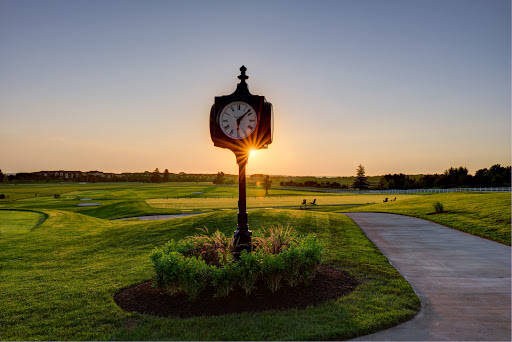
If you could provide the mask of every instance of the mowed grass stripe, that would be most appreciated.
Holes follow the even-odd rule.
[[[5,238],[29,232],[43,222],[47,217],[42,213],[32,211],[18,210],[0,210],[0,237]]]
[[[364,195],[366,194],[345,195],[341,194],[324,196],[310,193],[306,195],[288,196],[278,197],[274,196],[264,197],[247,197],[247,206],[250,208],[273,207],[299,207],[305,198],[307,201],[308,205],[316,199],[316,206],[329,205],[349,205],[375,203],[381,203],[388,195]],[[146,200],[149,205],[155,208],[190,209],[206,208],[211,209],[228,208],[235,209],[238,205],[238,196],[230,198],[188,198],[150,199]],[[411,195],[405,194],[396,196],[397,201],[407,200],[421,195]]]

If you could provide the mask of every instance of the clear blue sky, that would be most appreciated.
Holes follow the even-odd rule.
[[[111,172],[140,171],[168,168],[172,172],[238,172],[232,152],[214,147],[209,136],[209,110],[215,96],[233,93],[241,65],[246,65],[250,92],[265,96],[275,107],[275,140],[268,150],[258,151],[249,161],[247,173],[338,176],[353,175],[358,164],[364,164],[368,175],[391,173],[433,173],[461,165],[471,172],[494,164],[511,165],[511,33],[511,3],[503,0],[329,1],[49,1],[0,0],[0,167],[3,172],[26,172],[44,170],[101,170]]]

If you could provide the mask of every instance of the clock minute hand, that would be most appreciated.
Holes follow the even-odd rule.
[[[239,125],[241,121],[245,116],[246,115],[250,112],[250,109],[248,110],[241,116],[237,119],[237,125]]]

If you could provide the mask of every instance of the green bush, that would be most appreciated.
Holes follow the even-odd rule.
[[[154,249],[149,256],[156,273],[154,286],[167,288],[171,295],[183,290],[192,301],[209,285],[215,288],[215,296],[227,296],[236,286],[240,286],[247,294],[251,293],[260,278],[273,293],[278,290],[284,278],[290,286],[295,286],[300,283],[308,284],[313,277],[317,268],[321,261],[323,247],[318,241],[315,235],[309,235],[305,237],[298,237],[289,227],[273,226],[269,230],[269,236],[260,236],[255,239],[252,252],[243,251],[240,255],[240,259],[235,261],[232,254],[233,250],[231,240],[217,230],[212,236],[202,235],[189,237],[184,240],[178,241],[171,240],[162,249]],[[208,233],[207,229],[201,231]]]
[[[216,292],[215,296],[220,297],[228,296],[230,291],[232,291],[238,283],[240,276],[241,270],[237,267],[236,263],[229,263],[220,268],[212,266],[210,270],[211,278],[211,284],[216,288]]]
[[[444,212],[444,207],[442,203],[438,202],[437,202],[433,204],[436,214],[439,214]]]
[[[185,258],[179,266],[178,279],[179,286],[188,296],[193,301],[201,291],[205,289],[209,279],[211,279],[212,268],[207,265],[204,260],[196,257]]]
[[[237,266],[240,270],[239,274],[240,278],[238,283],[243,290],[249,295],[255,287],[255,285],[260,275],[259,272],[259,265],[261,261],[261,254],[255,253],[248,253],[247,250],[243,250],[240,255],[240,259],[237,263]]]
[[[172,296],[181,290],[180,283],[180,274],[185,258],[183,255],[175,251],[173,251],[166,253],[162,250],[155,250],[150,254],[150,258],[156,271],[155,286],[160,287],[165,287]]]

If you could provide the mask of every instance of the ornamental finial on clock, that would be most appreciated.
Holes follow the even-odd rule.
[[[243,64],[241,68],[240,67],[241,75],[237,77],[241,80],[241,83],[246,83],[245,80],[249,78],[245,73],[247,69]]]
[[[240,70],[241,74],[237,78],[241,80],[240,84],[239,82],[235,91],[232,95],[237,96],[252,96],[248,89],[248,85],[245,81],[249,78],[245,73],[247,69],[243,64],[241,68],[240,66]]]

